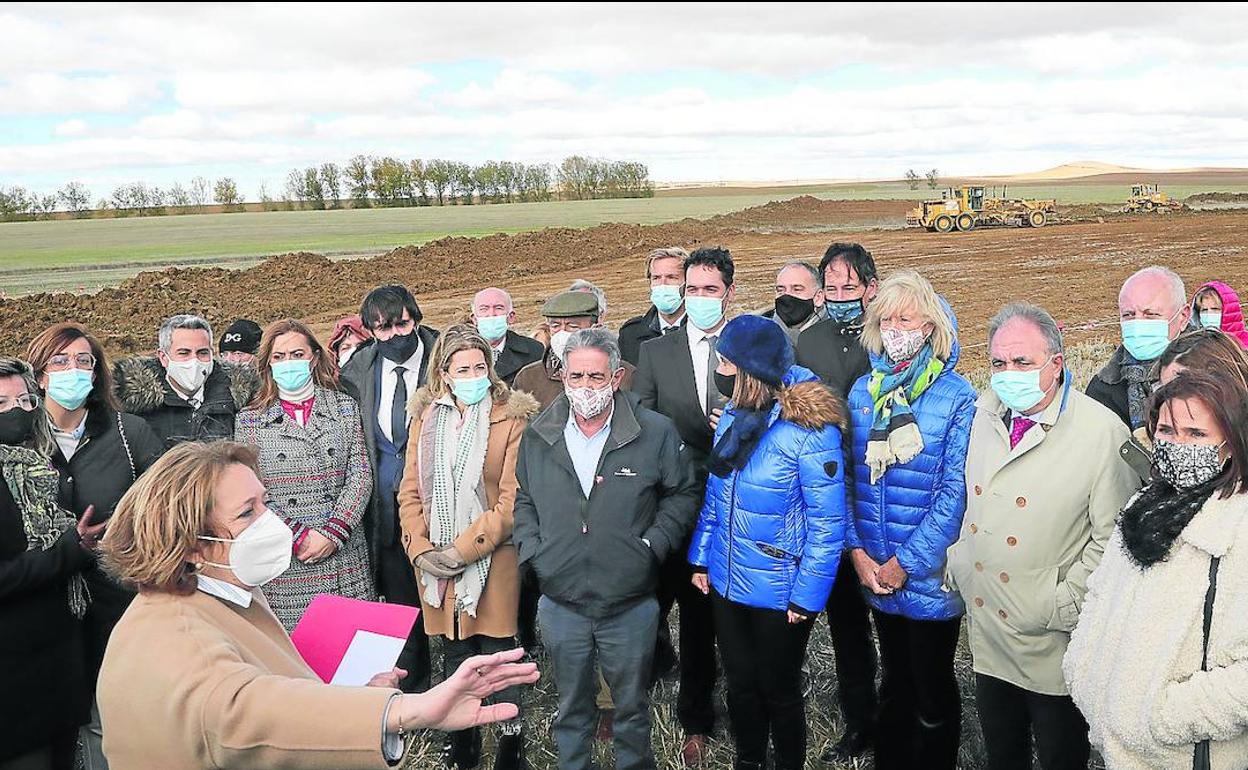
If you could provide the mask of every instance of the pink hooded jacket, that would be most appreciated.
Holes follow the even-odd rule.
[[[1240,302],[1236,293],[1227,284],[1217,281],[1212,281],[1201,286],[1194,297],[1207,288],[1212,288],[1219,294],[1222,304],[1221,331],[1236,338],[1243,347],[1248,348],[1248,329],[1246,329]],[[1198,315],[1199,311],[1193,299],[1193,314]]]

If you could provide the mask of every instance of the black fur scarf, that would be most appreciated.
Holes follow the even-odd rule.
[[[1155,479],[1123,510],[1120,522],[1124,545],[1132,561],[1142,568],[1147,568],[1168,558],[1175,541],[1224,480],[1223,473],[1214,479],[1190,490],[1180,490],[1161,479]]]

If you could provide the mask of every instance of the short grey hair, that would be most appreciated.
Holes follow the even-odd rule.
[[[179,314],[166,319],[159,328],[158,339],[159,349],[169,354],[172,344],[172,337],[175,330],[186,329],[207,331],[210,347],[213,346],[213,335],[212,328],[208,321],[199,316],[190,314]]]
[[[988,326],[988,343],[990,348],[995,334],[1010,321],[1020,319],[1029,322],[1040,330],[1045,339],[1047,351],[1050,356],[1064,353],[1064,345],[1059,325],[1047,311],[1036,305],[1025,302],[1012,302],[1001,308],[991,319]]]
[[[611,372],[618,370],[621,365],[621,353],[616,335],[609,330],[599,327],[592,327],[573,332],[569,338],[564,351],[563,360],[567,361],[573,351],[581,349],[590,349],[597,350],[607,355]]]
[[[607,301],[605,293],[602,289],[585,279],[577,279],[569,286],[569,291],[586,291],[593,294],[596,298],[598,307],[598,315],[600,318],[607,313]]]
[[[801,268],[807,271],[812,279],[816,288],[823,288],[823,282],[818,270],[806,261],[796,260],[785,263],[777,272],[777,279],[787,269],[796,267]]]
[[[1187,304],[1187,295],[1183,279],[1174,271],[1166,267],[1158,265],[1153,265],[1139,270],[1131,275],[1123,284],[1119,294],[1120,300],[1123,292],[1131,282],[1139,278],[1153,276],[1165,278],[1170,285],[1175,312],[1182,310]]]

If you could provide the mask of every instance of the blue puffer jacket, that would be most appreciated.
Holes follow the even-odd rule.
[[[911,406],[925,445],[919,455],[905,464],[891,466],[874,486],[870,482],[870,471],[865,462],[867,439],[872,425],[873,402],[867,388],[869,374],[857,379],[849,396],[853,458],[850,483],[854,500],[853,524],[847,530],[847,548],[863,548],[873,560],[882,565],[895,555],[909,577],[901,590],[884,597],[863,589],[869,603],[879,611],[918,620],[945,620],[960,616],[965,608],[959,595],[942,589],[946,550],[957,540],[966,506],[965,462],[977,394],[968,381],[954,371],[961,349],[956,340],[944,371]],[[943,304],[956,329],[956,316],[942,297]]]
[[[790,608],[813,617],[826,606],[843,548],[847,508],[840,425],[844,416],[844,406],[809,370],[795,366],[788,371],[767,428],[745,468],[724,478],[711,475],[689,554],[690,564],[707,570],[713,589],[729,600],[752,607],[783,611]],[[727,408],[716,430],[716,442],[734,420],[734,409]]]

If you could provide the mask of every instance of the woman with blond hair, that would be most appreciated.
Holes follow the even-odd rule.
[[[965,510],[965,463],[977,393],[955,370],[960,354],[954,313],[926,279],[912,270],[901,270],[885,279],[867,310],[861,339],[873,369],[855,383],[848,398],[852,432],[854,522],[847,530],[847,547],[873,613],[879,638],[883,673],[874,765],[881,770],[920,767],[952,770],[956,764],[960,733],[960,698],[953,666],[964,606],[957,594],[942,589],[946,550],[957,540]]]
[[[391,767],[403,757],[407,733],[416,728],[456,729],[515,716],[513,705],[482,706],[481,699],[500,689],[537,680],[535,665],[512,665],[522,654],[519,650],[471,659],[444,683],[422,695],[404,695],[392,688],[401,671],[378,674],[367,687],[334,686],[321,682],[299,654],[258,589],[280,575],[291,561],[293,533],[265,502],[270,496],[259,480],[256,449],[233,442],[186,443],[171,450],[122,498],[102,545],[106,566],[117,578],[140,592],[113,634],[100,677],[99,702],[108,730],[103,745],[113,770],[241,768],[323,768],[330,770]]]
[[[270,324],[263,335],[257,361],[261,386],[249,407],[236,416],[235,440],[259,447],[259,470],[272,508],[294,532],[294,563],[288,572],[268,583],[264,589],[273,610],[288,631],[292,630],[313,598],[322,593],[367,600],[375,597],[364,532],[359,525],[371,495],[372,473],[366,452],[359,408],[355,400],[338,389],[336,366],[307,326],[296,320],[288,319]]]
[[[443,332],[430,352],[428,383],[414,394],[408,410],[412,417],[403,478],[398,495],[404,547],[413,563],[421,590],[422,617],[427,635],[444,637],[445,673],[449,674],[471,655],[493,653],[514,647],[519,597],[517,555],[511,540],[516,487],[515,467],[519,444],[529,418],[538,412],[537,400],[525,393],[511,390],[496,375],[489,343],[471,325],[453,325]],[[494,765],[499,770],[525,767],[520,718],[503,724]],[[451,735],[446,747],[448,763],[465,770],[480,763],[481,731],[473,729]],[[519,705],[519,692],[501,692],[498,700]]]

